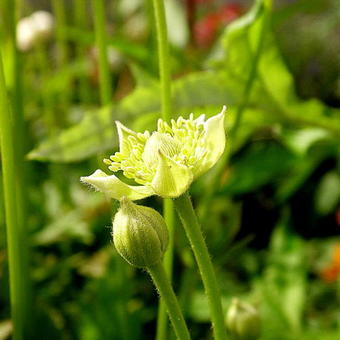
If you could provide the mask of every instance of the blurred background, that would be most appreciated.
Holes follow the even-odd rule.
[[[227,105],[228,161],[195,182],[191,188],[193,200],[201,216],[203,228],[221,286],[225,310],[234,296],[257,307],[262,321],[261,339],[285,340],[296,339],[340,339],[340,64],[340,8],[337,0],[274,0],[271,11],[266,7],[256,7],[251,0],[166,0],[166,6],[173,81],[173,117],[206,114],[210,116],[220,112],[222,105]],[[107,201],[102,193],[95,193],[79,183],[79,178],[90,174],[97,168],[108,171],[101,160],[117,151],[117,138],[113,120],[119,120],[136,131],[153,130],[160,113],[157,48],[152,2],[145,0],[106,0],[102,12],[93,4],[97,1],[75,0],[5,0],[0,2],[0,44],[12,110],[23,117],[15,127],[18,173],[21,186],[26,237],[23,247],[28,248],[27,271],[22,277],[33,302],[32,323],[33,339],[113,339],[118,340],[151,339],[155,336],[158,299],[147,273],[130,267],[119,258],[111,242],[110,223],[118,203]],[[194,339],[211,339],[208,305],[189,245],[178,220],[175,237],[174,284]],[[10,318],[8,262],[2,180],[0,186],[0,339],[10,339],[12,330]],[[153,196],[141,203],[162,210],[162,201]],[[205,195],[215,176],[219,176],[210,198]],[[254,66],[257,71],[250,81]],[[169,331],[169,340],[175,336]]]

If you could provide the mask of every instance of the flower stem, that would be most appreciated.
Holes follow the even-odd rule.
[[[108,105],[111,101],[112,97],[109,66],[107,55],[107,42],[105,22],[105,2],[102,0],[93,0],[94,20],[95,31],[96,43],[98,54],[99,69],[100,87],[100,96],[102,105]]]
[[[159,292],[161,297],[164,302],[166,307],[176,335],[179,340],[190,340],[190,335],[180,308],[178,302],[168,278],[164,269],[163,265],[160,261],[157,265],[151,266],[147,268],[153,281]]]
[[[172,109],[171,94],[170,67],[169,49],[167,33],[166,18],[164,4],[164,0],[153,0],[153,4],[158,44],[158,56],[160,80],[161,92],[161,111],[163,120],[170,121]],[[173,260],[174,226],[174,211],[173,202],[169,199],[165,199],[163,202],[163,208],[165,220],[169,230],[169,235],[170,237],[168,249],[164,257],[164,263],[165,269],[171,282]],[[167,332],[167,323],[166,310],[164,302],[160,300],[158,315],[156,340],[165,340]]]
[[[19,192],[16,187],[17,166],[15,161],[14,124],[14,118],[9,105],[5,81],[1,53],[0,55],[0,139],[2,158],[3,180],[5,204],[6,224],[8,255],[10,283],[10,291],[11,311],[14,328],[13,340],[18,340],[25,339],[28,335],[28,325],[29,321],[28,304],[28,292],[25,288],[26,282],[25,283],[26,275],[25,244],[23,234],[23,229],[20,225],[21,214],[19,210],[18,197]]]
[[[227,339],[227,334],[224,322],[224,315],[221,302],[220,292],[211,260],[202,233],[201,229],[194,210],[188,193],[186,193],[174,200],[175,207],[179,215],[189,240],[195,256],[201,275],[205,288],[208,297],[214,333],[215,339],[218,340]]]
[[[169,199],[165,199],[163,206],[163,212],[166,223],[168,227],[169,235],[169,240],[168,247],[164,256],[163,262],[165,270],[171,283],[173,262],[174,244],[174,215],[173,202]],[[157,325],[156,340],[161,340],[167,338],[167,330],[168,326],[165,303],[160,299],[159,305],[157,321]]]

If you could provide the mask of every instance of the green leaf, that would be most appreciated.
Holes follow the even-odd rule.
[[[323,215],[330,213],[335,210],[340,201],[340,177],[338,173],[334,171],[332,171],[323,176],[317,188],[315,195],[315,207],[317,212]]]
[[[282,330],[286,329],[289,334],[298,334],[301,328],[302,317],[306,301],[306,270],[305,259],[306,251],[304,241],[297,236],[289,227],[287,217],[285,217],[276,228],[272,237],[270,247],[270,252],[268,255],[268,265],[265,272],[262,289],[264,297],[264,333],[273,331],[272,327],[277,327]]]
[[[146,87],[139,87],[130,95],[125,98],[117,105],[87,112],[83,120],[75,126],[65,130],[59,135],[46,140],[28,154],[29,159],[65,162],[78,161],[107,150],[114,150],[117,146],[116,130],[113,121],[118,120],[138,131],[131,121],[137,118],[151,115],[147,125],[142,127],[154,129],[156,125],[156,121],[160,114],[159,85],[153,85]],[[186,117],[190,112],[201,113],[207,113],[208,116],[213,115],[220,111],[223,103],[231,104],[236,102],[235,93],[235,87],[231,82],[227,82],[223,74],[210,72],[203,72],[190,75],[174,82],[173,90],[174,104],[174,118],[183,113]]]
[[[269,16],[270,0],[258,1],[251,11],[244,17],[236,21],[225,30],[222,40],[223,44],[222,55],[216,63],[214,71],[204,71],[188,75],[173,81],[173,118],[182,115],[187,116],[191,111],[196,114],[205,113],[209,116],[218,113],[223,105],[227,105],[227,127],[231,126],[234,119],[236,109],[242,99],[245,83],[258,41],[262,22]],[[263,49],[258,67],[258,79],[255,83],[248,106],[243,114],[239,136],[232,147],[235,151],[257,129],[271,125],[280,125],[284,128],[293,126],[304,127],[308,126],[325,129],[339,139],[340,133],[340,110],[330,109],[317,100],[302,101],[295,94],[293,78],[283,61],[276,44],[275,37],[269,28],[266,33]],[[107,150],[114,150],[117,146],[116,132],[113,127],[113,120],[120,120],[129,127],[137,130],[154,129],[160,112],[159,86],[152,81],[148,81],[110,109],[88,112],[79,124],[63,131],[59,136],[50,138],[43,142],[29,154],[29,158],[59,162],[78,161]]]
[[[281,177],[287,176],[287,172],[290,168],[295,160],[296,157],[286,149],[278,144],[265,142],[267,143],[255,143],[238,159],[234,162],[229,171],[227,182],[225,186],[222,190],[227,193],[238,194],[255,190],[261,186],[270,182],[277,181]]]

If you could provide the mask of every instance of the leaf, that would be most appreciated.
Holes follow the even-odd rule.
[[[239,194],[255,190],[268,183],[278,180],[279,176],[287,176],[287,172],[290,168],[295,160],[295,156],[284,148],[278,144],[265,142],[267,143],[255,143],[243,154],[235,161],[230,169],[230,173],[227,174],[228,176],[226,184],[222,190],[224,193]]]
[[[315,207],[317,212],[323,215],[330,213],[335,210],[340,201],[340,177],[338,173],[334,171],[331,171],[324,175],[318,185],[315,195]]]
[[[194,73],[173,81],[173,119],[181,114],[186,116],[191,112],[198,113],[216,114],[223,105],[227,105],[227,127],[231,125],[234,118],[236,109],[240,103],[245,86],[245,80],[254,57],[254,49],[258,43],[261,25],[269,12],[270,0],[258,1],[251,11],[244,17],[236,21],[226,29],[222,39],[223,43],[222,56],[216,61],[214,70]],[[244,141],[258,128],[279,123],[283,128],[292,126],[304,127],[309,126],[325,129],[338,138],[340,134],[340,111],[328,108],[316,100],[301,101],[295,93],[293,79],[282,59],[276,44],[275,38],[270,29],[266,33],[258,71],[258,79],[255,83],[248,106],[242,117],[240,133],[242,137],[235,142],[234,150],[241,146]],[[160,90],[158,85],[148,81],[119,103],[107,110],[101,109],[96,112],[88,112],[83,120],[77,125],[65,130],[57,137],[52,137],[43,142],[28,155],[30,159],[45,160],[59,162],[78,161],[107,150],[114,150],[117,146],[116,132],[113,127],[113,120],[120,120],[125,124],[134,129],[154,129],[160,113]]]
[[[170,43],[174,45],[175,47],[180,48],[184,48],[187,44],[189,37],[189,30],[187,22],[186,13],[183,3],[177,0],[166,0],[165,3],[165,8],[168,34]]]
[[[305,246],[304,241],[297,236],[288,226],[288,220],[286,215],[276,228],[271,240],[270,249],[268,256],[268,265],[265,272],[262,289],[264,296],[264,309],[267,311],[264,316],[265,322],[263,322],[264,328],[264,332],[272,331],[271,324],[275,324],[282,329],[288,327],[289,334],[299,333],[301,327],[301,323],[307,296],[306,295],[306,283]]]
[[[49,138],[28,154],[29,159],[54,161],[57,162],[65,162],[78,161],[107,150],[112,150],[117,147],[117,140],[114,124],[114,120],[120,120],[135,129],[133,125],[126,122],[130,122],[137,117],[141,117],[145,115],[153,115],[150,121],[153,125],[149,124],[148,128],[155,128],[156,120],[159,116],[160,108],[159,88],[157,84],[146,87],[139,87],[130,95],[125,98],[117,105],[87,112],[83,120],[77,125],[65,130],[58,136]],[[203,72],[190,75],[174,82],[173,90],[174,104],[174,117],[184,114],[187,115],[191,112],[200,113],[206,112],[208,116],[215,114],[220,111],[222,106],[220,103],[235,103],[237,99],[234,94],[235,90],[232,83],[226,83],[225,78],[220,73],[206,72]],[[208,107],[214,107],[214,110],[208,111],[201,109]]]
[[[263,48],[260,56],[257,73],[258,78],[255,84],[252,92],[251,101],[252,106],[259,107],[265,110],[269,110],[276,118],[279,122],[303,126],[308,125],[327,129],[340,138],[340,110],[332,109],[328,108],[319,101],[314,99],[308,100],[301,100],[296,94],[294,80],[283,60],[278,48],[275,37],[269,26],[264,36]],[[220,53],[215,61],[215,66],[219,71],[222,67],[230,78],[231,77],[243,87],[250,69],[250,66],[254,60],[255,50],[259,42],[261,25],[269,14],[270,5],[271,1],[263,0],[258,0],[253,7],[246,15],[235,21],[226,28],[220,43],[222,46],[224,53]]]
[[[290,149],[298,154],[304,155],[307,153],[311,146],[318,142],[331,137],[329,132],[327,130],[319,128],[305,128],[297,130],[289,130],[283,135],[283,139]]]

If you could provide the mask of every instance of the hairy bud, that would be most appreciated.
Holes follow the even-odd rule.
[[[260,334],[260,328],[261,324],[258,310],[251,305],[247,303],[241,301],[236,298],[234,298],[228,311],[226,321],[229,330],[235,339],[240,340],[255,340],[259,338]]]
[[[148,267],[154,265],[162,260],[165,251],[168,243],[168,231],[164,219],[158,212],[151,208],[135,204],[124,196],[120,201],[121,205],[119,210],[115,216],[113,223],[113,238],[114,244],[119,254],[128,262],[133,266],[142,267]]]

